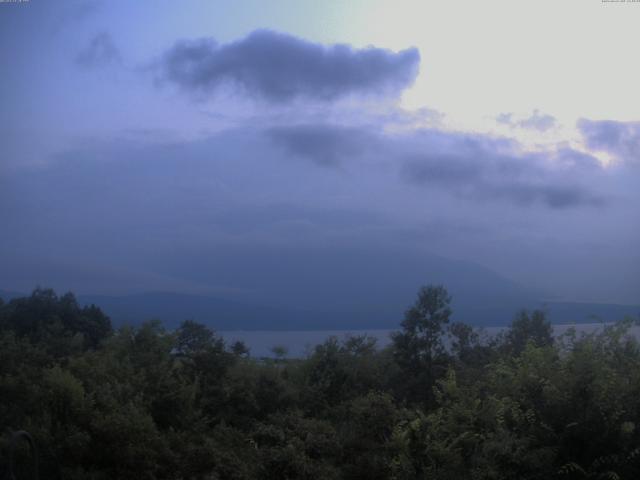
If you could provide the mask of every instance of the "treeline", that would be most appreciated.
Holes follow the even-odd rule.
[[[253,359],[243,343],[228,344],[206,326],[187,320],[175,331],[166,331],[158,321],[113,330],[109,320],[98,307],[80,307],[71,293],[59,297],[51,290],[36,289],[31,296],[0,304],[0,479],[8,458],[8,433],[25,429],[34,437],[39,453],[41,478],[84,479],[458,479],[640,478],[640,347],[629,331],[635,320],[628,319],[590,335],[571,332],[555,340],[543,312],[520,312],[505,333],[487,340],[466,324],[450,322],[450,299],[444,287],[422,287],[388,348],[378,349],[371,337],[329,338],[304,359]],[[16,451],[16,478],[29,478],[32,456],[26,449]]]

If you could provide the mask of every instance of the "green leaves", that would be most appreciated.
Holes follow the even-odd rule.
[[[102,325],[98,309],[79,309],[72,295],[58,297],[49,290],[38,290],[30,297],[0,305],[0,425],[31,431],[41,451],[43,476],[82,479],[140,478],[147,479],[377,479],[414,480],[574,478],[634,480],[640,476],[640,346],[629,334],[630,319],[587,336],[574,333],[555,343],[543,313],[520,313],[501,341],[485,342],[469,325],[453,324],[448,330],[451,340],[446,349],[442,338],[450,316],[449,297],[443,287],[424,287],[388,348],[379,350],[371,337],[329,338],[305,358],[252,359],[243,345],[227,346],[222,338],[205,326],[189,320],[172,333],[155,321],[92,335],[90,327]],[[6,442],[0,438],[0,466],[4,461]]]
[[[403,395],[407,401],[429,405],[432,401],[432,388],[438,376],[446,370],[446,358],[443,340],[444,326],[448,323],[451,313],[450,304],[451,298],[443,286],[427,286],[421,288],[418,293],[418,297],[414,305],[406,311],[405,318],[401,324],[403,331],[392,334],[394,358],[402,370],[403,382]]]

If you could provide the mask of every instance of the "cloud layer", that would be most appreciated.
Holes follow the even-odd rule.
[[[343,160],[361,155],[370,145],[375,138],[371,132],[358,128],[319,124],[311,125],[302,125],[284,126],[274,127],[267,130],[268,136],[287,153],[294,156],[308,159],[319,165],[326,166],[338,166]]]
[[[396,171],[404,182],[430,189],[436,189],[467,201],[485,201],[504,202],[519,207],[526,207],[536,204],[553,209],[604,206],[608,198],[599,192],[597,179],[604,171],[593,156],[567,148],[537,152],[523,152],[518,143],[506,138],[429,129],[419,129],[403,134],[384,133],[372,127],[350,127],[327,124],[305,124],[300,125],[274,127],[266,130],[266,135],[289,156],[295,159],[308,160],[325,167],[341,167],[352,165],[356,169],[369,169],[376,163],[383,163]]]
[[[300,39],[293,36],[266,30],[259,30],[236,42],[220,45],[210,39],[179,42],[166,52],[160,64],[161,78],[177,85],[187,91],[199,94],[209,94],[224,85],[230,85],[252,95],[274,103],[284,103],[300,98],[322,101],[331,101],[353,94],[380,95],[396,95],[412,84],[416,77],[420,58],[418,49],[412,48],[395,53],[388,50],[372,47],[356,49],[344,44],[325,46]]]
[[[624,122],[608,120],[595,121],[582,118],[578,121],[577,126],[584,138],[587,147],[596,151],[603,151],[612,154],[620,160],[626,163],[640,165],[640,122]]]
[[[477,135],[447,134],[431,135],[431,141],[422,147],[422,151],[406,156],[404,166],[404,178],[411,183],[428,187],[444,188],[452,194],[470,200],[487,200],[511,203],[516,206],[524,207],[536,204],[553,209],[603,206],[608,199],[598,192],[596,179],[600,169],[595,158],[569,149],[536,153],[521,152],[514,144]]]
[[[341,270],[353,251],[380,251],[382,257],[392,259],[401,251],[409,258],[422,258],[425,250],[507,263],[546,284],[550,271],[558,284],[579,277],[600,284],[593,271],[628,272],[615,278],[607,276],[608,290],[628,299],[637,284],[624,279],[634,274],[636,226],[625,217],[635,203],[616,201],[623,193],[593,157],[569,149],[534,153],[522,151],[518,144],[506,138],[429,129],[394,134],[364,125],[343,126],[331,123],[282,125],[275,127],[246,126],[201,139],[168,142],[115,139],[110,142],[94,142],[62,154],[44,168],[7,172],[0,179],[0,212],[9,235],[0,238],[1,261],[13,265],[0,276],[6,282],[22,278],[26,289],[36,279],[53,285],[53,273],[66,271],[52,261],[72,268],[60,282],[78,282],[93,291],[111,288],[172,290],[243,289],[243,294],[271,296],[264,288],[299,276],[280,273],[306,259]],[[295,248],[303,252],[296,256],[281,255],[273,259],[273,268],[256,269],[264,276],[256,280],[255,259],[270,259],[273,251],[291,252]],[[389,270],[387,278],[404,276],[401,270]],[[299,295],[315,295],[301,285]],[[593,207],[602,205],[602,214],[594,215]],[[616,248],[602,248],[613,241]]]

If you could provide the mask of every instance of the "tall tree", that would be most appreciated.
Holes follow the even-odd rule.
[[[554,341],[552,324],[547,320],[545,312],[540,310],[535,310],[531,315],[526,311],[519,312],[506,334],[505,338],[507,351],[512,354],[519,355],[525,348],[528,343],[532,343],[535,347],[544,347],[553,345]]]
[[[428,285],[420,288],[415,304],[405,312],[405,317],[401,324],[403,330],[392,335],[394,356],[403,373],[407,400],[418,402],[430,402],[432,395],[431,390],[440,371],[444,372],[444,368],[439,365],[445,356],[445,351],[442,339],[444,327],[448,323],[452,312],[450,307],[451,297],[443,286]]]

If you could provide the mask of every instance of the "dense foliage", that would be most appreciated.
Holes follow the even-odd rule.
[[[167,332],[158,321],[113,331],[107,317],[96,307],[80,307],[71,293],[58,298],[52,291],[39,289],[30,296],[0,304],[0,426],[5,431],[25,430],[31,433],[39,449],[41,478],[90,479],[429,479],[640,478],[640,346],[628,332],[634,321],[629,319],[589,335],[568,334],[555,339],[543,312],[519,313],[506,333],[489,340],[465,324],[450,322],[450,298],[443,287],[423,287],[388,348],[379,350],[371,337],[329,338],[304,359],[286,359],[282,353],[271,359],[253,359],[243,344],[228,345],[208,327],[186,320],[177,331]],[[29,452],[18,450],[18,475],[28,478]],[[7,435],[0,440],[0,466],[7,464]]]

